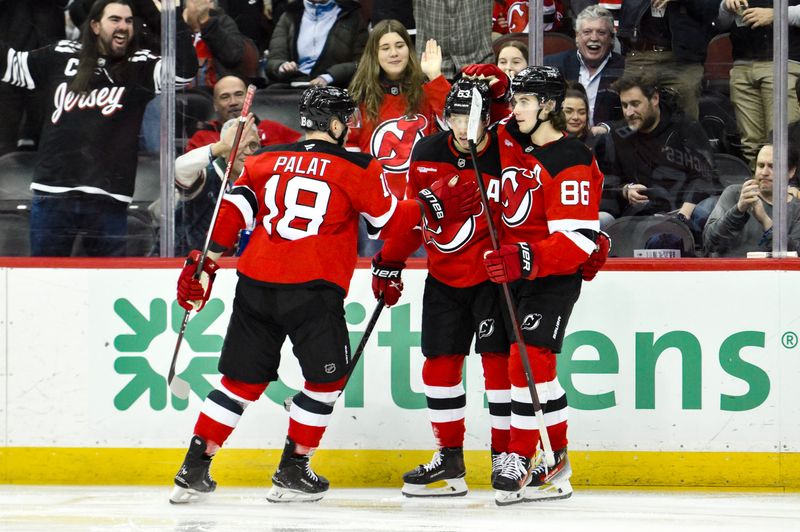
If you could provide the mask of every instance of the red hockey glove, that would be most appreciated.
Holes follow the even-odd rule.
[[[489,251],[484,254],[484,265],[491,281],[497,283],[508,283],[523,278],[535,279],[538,268],[533,259],[533,253],[527,243],[501,245],[498,250]]]
[[[211,258],[206,257],[204,261],[200,280],[194,277],[199,259],[202,251],[197,250],[193,250],[188,255],[184,266],[180,274],[177,286],[177,300],[180,306],[188,311],[193,310],[200,311],[208,300],[210,296],[211,290],[218,266]]]
[[[471,78],[480,78],[481,75],[489,81],[490,94],[493,100],[505,100],[507,99],[510,82],[509,77],[497,66],[493,64],[473,64],[462,67],[462,73]]]
[[[601,231],[597,238],[595,250],[590,255],[580,268],[583,280],[590,281],[594,279],[598,271],[602,268],[605,263],[611,248],[611,244],[610,237],[605,233]]]
[[[397,303],[401,295],[403,288],[403,283],[401,277],[401,273],[405,266],[405,262],[384,262],[379,251],[373,258],[372,263],[372,287],[373,293],[376,299],[383,295],[385,305],[389,307]]]
[[[477,184],[474,180],[464,181],[456,174],[435,181],[428,189],[423,189],[418,193],[418,197],[422,202],[428,221],[439,222],[446,218],[448,222],[460,222],[479,212],[480,199]]]

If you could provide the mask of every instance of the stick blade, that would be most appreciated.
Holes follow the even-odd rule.
[[[183,400],[187,400],[189,398],[190,390],[190,386],[188,382],[182,379],[176,375],[169,383],[169,387],[173,395]]]
[[[468,140],[477,143],[478,141],[478,130],[481,120],[482,100],[480,94],[474,86],[472,89],[472,97],[468,121],[467,134]]]

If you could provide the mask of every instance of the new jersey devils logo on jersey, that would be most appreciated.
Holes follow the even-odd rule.
[[[427,117],[418,114],[385,121],[375,129],[370,140],[370,150],[386,170],[396,172],[404,172],[408,170],[411,153],[416,141],[423,137],[428,124]]]
[[[531,210],[533,191],[541,187],[540,175],[541,167],[537,164],[533,170],[510,167],[504,169],[501,175],[501,202],[503,210],[503,219],[506,224],[511,227],[517,226],[526,220]]]
[[[477,218],[483,214],[483,207],[480,205],[478,211],[460,225],[449,223],[443,226],[436,223],[429,224],[427,217],[423,217],[423,236],[426,243],[433,246],[442,253],[452,253],[457,251],[467,244],[475,233],[477,222]]]

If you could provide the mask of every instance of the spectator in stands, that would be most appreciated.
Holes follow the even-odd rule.
[[[175,183],[179,196],[175,212],[175,256],[187,254],[193,249],[202,249],[209,229],[212,216],[219,195],[238,124],[238,118],[232,118],[224,122],[218,141],[211,144],[200,147],[186,153],[177,158],[175,164]],[[256,152],[261,147],[258,138],[259,132],[254,123],[255,119],[251,114],[245,124],[240,140],[236,158],[233,163],[226,189],[230,190],[233,183],[241,172],[246,157]]]
[[[595,135],[592,128],[589,127],[589,104],[587,95],[584,87],[576,81],[571,81],[567,83],[567,88],[562,106],[562,111],[564,115],[566,126],[566,131],[582,140],[589,148],[593,148],[597,142],[599,135]],[[601,135],[605,134],[604,129]]]
[[[605,141],[612,142],[613,150],[606,145],[604,152],[606,158],[601,167],[606,175],[604,199],[619,201],[618,212],[608,211],[613,215],[646,215],[669,212],[688,225],[698,237],[713,206],[713,199],[705,202],[700,210],[695,208],[715,192],[716,178],[711,146],[705,133],[698,123],[674,112],[662,104],[654,74],[625,75],[611,86],[619,93],[626,124],[617,122]],[[603,209],[609,209],[610,203],[604,202]]]
[[[745,257],[749,251],[772,251],[773,222],[772,218],[773,198],[773,146],[767,143],[758,151],[753,179],[726,187],[709,218],[703,234],[705,251],[712,256],[721,257]],[[788,225],[787,250],[792,251],[800,251],[800,204],[794,195],[788,194],[786,210]],[[792,149],[788,155],[789,170],[784,179],[789,179],[794,173],[798,163],[798,152]]]
[[[131,0],[134,16],[135,27],[138,34],[137,38],[139,45],[156,53],[160,53],[161,16],[159,8],[153,0]],[[69,16],[73,24],[77,27],[81,27],[86,20],[93,4],[97,0],[73,0],[69,5],[68,10]],[[57,3],[62,7],[69,2],[61,0]],[[59,9],[60,19],[63,24],[63,9]],[[23,2],[33,4],[38,2]]]
[[[498,50],[496,58],[496,65],[500,68],[511,78],[523,69],[528,66],[529,49],[523,42],[511,40],[507,42]]]
[[[315,86],[333,85],[339,87],[345,87],[350,83],[364,49],[368,34],[367,25],[362,16],[360,4],[353,0],[293,0],[287,6],[286,10],[279,20],[271,38],[266,69],[270,80],[284,83],[295,82],[307,82]]]
[[[440,45],[442,53],[441,71],[447,79],[451,79],[465,66],[477,63],[490,63],[493,58],[491,42],[492,5],[485,0],[413,0],[417,32],[417,42],[421,44],[433,39]]]
[[[0,41],[17,50],[33,50],[65,38],[65,29],[63,9],[64,0],[45,0],[36,2],[8,1],[0,0]],[[46,106],[45,93],[42,89],[31,91],[8,84],[0,84],[0,155],[19,149],[35,150],[38,144],[41,129],[45,118],[43,112]]]
[[[197,85],[213,87],[218,79],[227,75],[237,75],[249,80],[257,77],[258,65],[258,52],[253,41],[242,34],[233,19],[223,11],[215,8],[214,0],[186,0],[182,18],[194,33],[195,47],[200,68],[197,78]]]
[[[422,57],[419,61],[408,33],[399,21],[388,19],[376,24],[369,36],[364,52],[350,87],[350,93],[358,105],[362,119],[361,127],[350,129],[347,145],[376,157],[383,165],[390,189],[399,199],[404,197],[411,152],[416,140],[439,130],[438,121],[442,119],[445,100],[451,86],[441,72],[441,51],[434,39],[427,42]],[[372,256],[381,248],[379,241],[359,239],[361,256]]]
[[[145,106],[161,89],[160,58],[137,46],[133,22],[133,12],[130,0],[96,0],[81,31],[82,42],[67,41],[29,52],[16,50],[0,42],[0,80],[31,90],[40,87],[46,91],[48,104],[40,149],[42,155],[35,168],[31,188],[34,193],[31,210],[31,252],[37,256],[70,256],[77,235],[82,235],[84,248],[90,256],[125,255],[127,227],[127,208],[133,196],[137,162],[137,136]],[[188,27],[180,20],[177,27],[176,64],[176,84],[187,84],[198,69]]]
[[[265,5],[264,0],[217,0],[218,7],[233,19],[242,35],[252,40],[256,47],[259,57],[268,48],[269,42],[274,26],[271,16],[272,3],[268,0]],[[266,13],[270,13],[269,18]]]
[[[753,165],[759,147],[767,140],[773,124],[773,12],[771,0],[723,0],[719,5],[719,15],[717,23],[719,30],[730,32],[734,64],[730,72],[730,98],[736,114],[736,120],[741,137],[743,154]],[[789,0],[789,21],[788,77],[791,89],[800,79],[800,0]],[[800,106],[795,98],[790,97],[788,101],[788,121],[800,120]]]
[[[576,39],[577,51],[570,50],[544,57],[544,65],[558,67],[567,81],[578,81],[585,87],[589,102],[589,123],[595,135],[606,133],[610,130],[611,123],[622,118],[618,94],[610,88],[612,83],[622,76],[625,68],[625,59],[619,54],[613,52],[614,33],[614,23],[611,12],[594,4],[581,11],[576,20]]]
[[[416,33],[414,16],[413,11],[413,4],[412,0],[372,0],[372,10],[371,23],[372,27],[376,26],[378,22],[389,19],[393,19],[398,21],[407,29],[413,44]]]
[[[703,64],[706,54],[706,49],[713,32],[713,22],[717,16],[718,0],[693,0],[689,1],[663,0],[624,0],[622,4],[618,36],[622,44],[625,57],[625,73],[634,74],[645,70],[658,72],[659,86],[674,89],[678,94],[681,107],[688,117],[698,120],[698,101],[704,69]]]
[[[203,123],[188,141],[185,152],[191,151],[200,147],[219,141],[222,125],[241,114],[247,88],[244,81],[236,76],[225,76],[216,83],[213,90],[214,106],[218,119]],[[264,119],[260,120],[255,117],[261,146],[290,143],[299,139],[302,135],[298,132],[278,122]]]
[[[513,33],[529,33],[529,0],[494,0],[492,16],[492,38],[495,39],[502,35]],[[564,14],[564,8],[560,0],[543,0],[543,31],[560,31]]]

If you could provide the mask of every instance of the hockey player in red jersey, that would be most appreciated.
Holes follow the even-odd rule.
[[[607,241],[600,235],[598,216],[603,177],[591,152],[577,139],[566,136],[560,107],[565,93],[566,84],[560,72],[552,67],[532,66],[521,71],[512,81],[513,116],[500,126],[499,133],[502,167],[500,198],[502,209],[499,250],[488,252],[483,260],[490,279],[498,283],[509,283],[520,327],[556,461],[554,466],[548,467],[544,460],[534,461],[540,437],[519,347],[512,343],[509,364],[511,387],[511,414],[509,451],[501,470],[494,480],[497,504],[502,505],[531,500],[567,498],[573,493],[569,481],[571,470],[567,454],[567,397],[556,376],[556,354],[560,352],[568,320],[582,288],[581,268],[597,247],[596,240],[607,253]]]
[[[462,380],[462,370],[473,336],[476,340],[475,351],[481,354],[491,422],[491,444],[493,464],[505,453],[509,437],[510,393],[507,366],[509,344],[504,324],[498,287],[489,281],[484,269],[477,266],[490,243],[487,223],[480,207],[467,219],[451,223],[424,218],[421,233],[418,229],[400,237],[388,239],[373,261],[374,289],[378,298],[385,272],[402,270],[407,256],[424,241],[428,259],[428,275],[423,298],[421,348],[425,359],[422,371],[429,416],[438,448],[429,464],[422,465],[404,475],[403,495],[413,497],[466,495],[467,491],[463,453],[466,395]],[[474,87],[482,96],[480,139],[477,144],[477,161],[487,189],[493,191],[493,211],[499,215],[500,160],[496,134],[489,131],[490,91],[487,81],[462,79],[455,82],[446,99],[445,116],[450,130],[420,139],[415,146],[411,158],[407,196],[414,197],[438,178],[456,173],[468,180],[475,180],[475,173],[467,139],[467,124]],[[387,304],[397,302],[398,290],[386,289],[383,294]],[[499,90],[506,94],[507,83]]]
[[[352,361],[342,304],[355,266],[358,214],[365,218],[372,237],[405,233],[420,222],[420,212],[438,220],[465,220],[477,207],[477,183],[448,178],[435,182],[412,200],[399,201],[389,192],[380,164],[368,154],[347,152],[342,146],[357,108],[345,90],[332,87],[312,87],[303,92],[300,105],[301,126],[306,130],[306,139],[293,144],[267,147],[248,159],[233,189],[224,196],[217,222],[213,229],[209,256],[204,263],[207,287],[192,277],[201,252],[192,251],[178,281],[178,302],[186,308],[207,302],[218,256],[233,245],[239,230],[254,222],[256,227],[237,266],[239,278],[230,321],[218,366],[223,378],[218,388],[210,392],[202,407],[184,463],[177,474],[170,501],[174,503],[192,502],[213,491],[216,485],[209,475],[210,460],[235,428],[246,407],[262,395],[269,382],[277,380],[281,346],[288,335],[306,381],[301,391],[293,398],[286,444],[267,499],[273,502],[318,501],[329,488],[328,480],[314,473],[308,462],[324,433]]]

